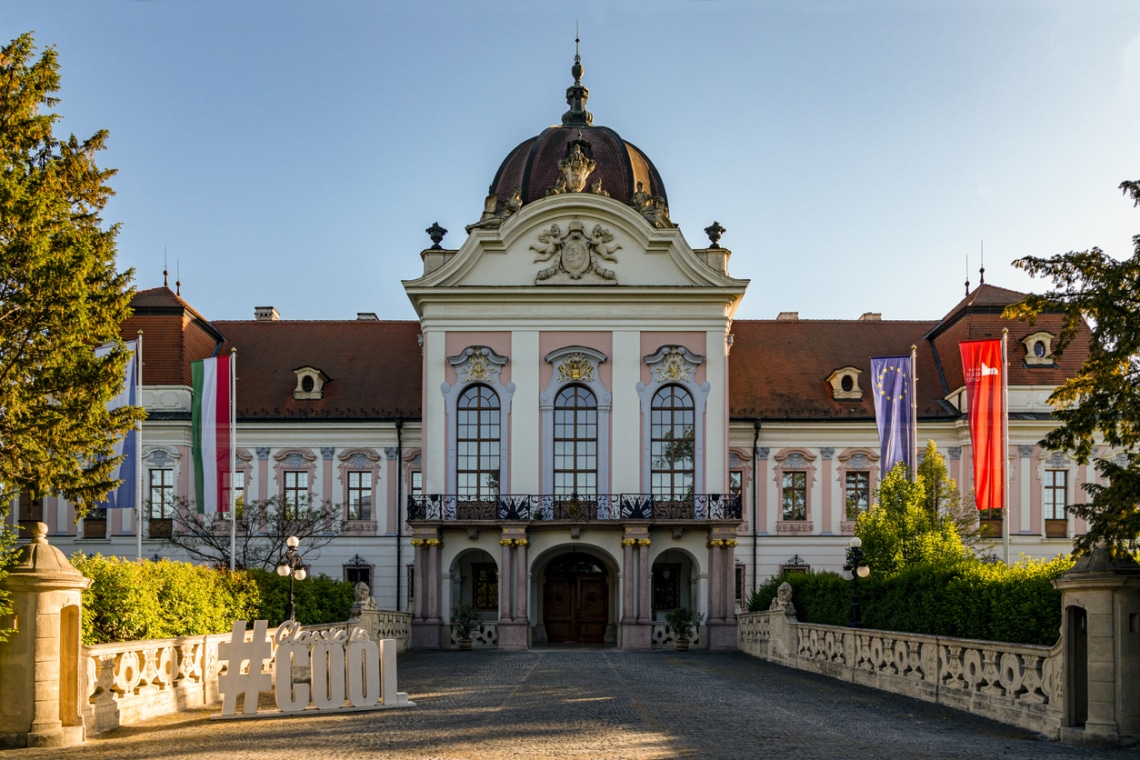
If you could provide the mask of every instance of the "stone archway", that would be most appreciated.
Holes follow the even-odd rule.
[[[610,623],[608,571],[599,559],[581,552],[572,552],[553,558],[545,570],[543,589],[543,623],[548,642],[603,643]]]

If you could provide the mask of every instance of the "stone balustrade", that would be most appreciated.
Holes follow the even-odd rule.
[[[217,702],[218,644],[229,639],[229,633],[212,635],[102,644],[83,648],[83,665],[85,669],[86,723],[89,731],[102,732],[152,717]]]
[[[1063,716],[1063,671],[1061,643],[1047,647],[801,623],[782,609],[738,615],[739,648],[744,652],[776,663],[960,709],[1037,732],[1053,739],[1058,738]]]
[[[88,732],[102,732],[158,716],[218,702],[218,643],[229,640],[231,633],[213,635],[103,644],[83,648],[82,657],[86,702],[85,721]],[[343,623],[308,625],[303,629],[321,631],[346,629],[351,626],[364,629],[372,640],[396,639],[398,654],[407,651],[411,637],[411,613],[366,609],[359,617]]]

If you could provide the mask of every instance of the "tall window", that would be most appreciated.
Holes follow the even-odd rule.
[[[371,520],[372,482],[372,471],[355,471],[349,470],[347,474],[347,496],[348,520]]]
[[[782,520],[787,521],[806,521],[807,473],[802,471],[783,472],[782,495]]]
[[[598,416],[596,398],[590,390],[581,386],[567,386],[559,393],[555,401],[554,420],[554,485],[556,494],[592,496],[597,493],[598,443]]]
[[[1068,470],[1045,470],[1044,475],[1044,510],[1046,519],[1065,520],[1066,516],[1065,508],[1067,499],[1068,483]]]
[[[165,519],[173,517],[174,485],[174,473],[172,469],[149,469],[149,491],[150,513],[151,518]]]
[[[853,522],[861,512],[868,511],[870,500],[870,473],[866,471],[851,471],[846,473],[845,480],[845,487],[846,519]]]
[[[480,500],[498,497],[500,486],[500,405],[498,397],[492,389],[486,386],[476,385],[466,389],[458,401],[457,412],[457,494],[461,499]]]
[[[410,495],[415,498],[422,497],[423,489],[422,471],[416,470],[410,473],[411,478]]]
[[[737,470],[729,471],[729,494],[734,497],[741,497],[743,492],[743,471]]]
[[[307,471],[299,471],[287,470],[283,472],[284,478],[284,487],[283,492],[286,509],[294,513],[308,505],[309,495],[309,480]]]
[[[244,507],[244,497],[245,475],[245,471],[236,471],[232,473],[232,480],[234,488],[234,505],[238,511]],[[229,489],[223,484],[223,492],[222,496],[227,514],[229,509],[230,499]]]
[[[668,385],[659,390],[653,397],[651,408],[651,489],[653,495],[669,498],[689,498],[693,497],[695,468],[694,435],[695,414],[692,396],[682,386]]]

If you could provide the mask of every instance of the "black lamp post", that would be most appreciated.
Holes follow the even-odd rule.
[[[861,539],[853,536],[846,551],[847,562],[843,567],[842,577],[852,581],[853,596],[850,608],[849,627],[863,628],[863,622],[861,618],[861,610],[858,592],[858,579],[869,577],[870,569],[865,563],[866,556],[861,547]]]
[[[279,575],[289,577],[289,598],[286,610],[286,620],[295,621],[294,591],[293,587],[294,579],[301,581],[307,577],[307,572],[304,567],[302,557],[297,550],[299,539],[295,536],[290,536],[286,541],[287,548],[278,563],[276,570]]]

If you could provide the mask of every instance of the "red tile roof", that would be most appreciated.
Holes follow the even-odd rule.
[[[418,419],[421,415],[422,356],[418,343],[419,323],[410,321],[222,321],[214,324],[227,337],[222,352],[237,348],[237,394],[239,418],[288,419]],[[306,366],[321,370],[328,378],[321,400],[297,400],[292,397],[298,381],[294,370]]]

